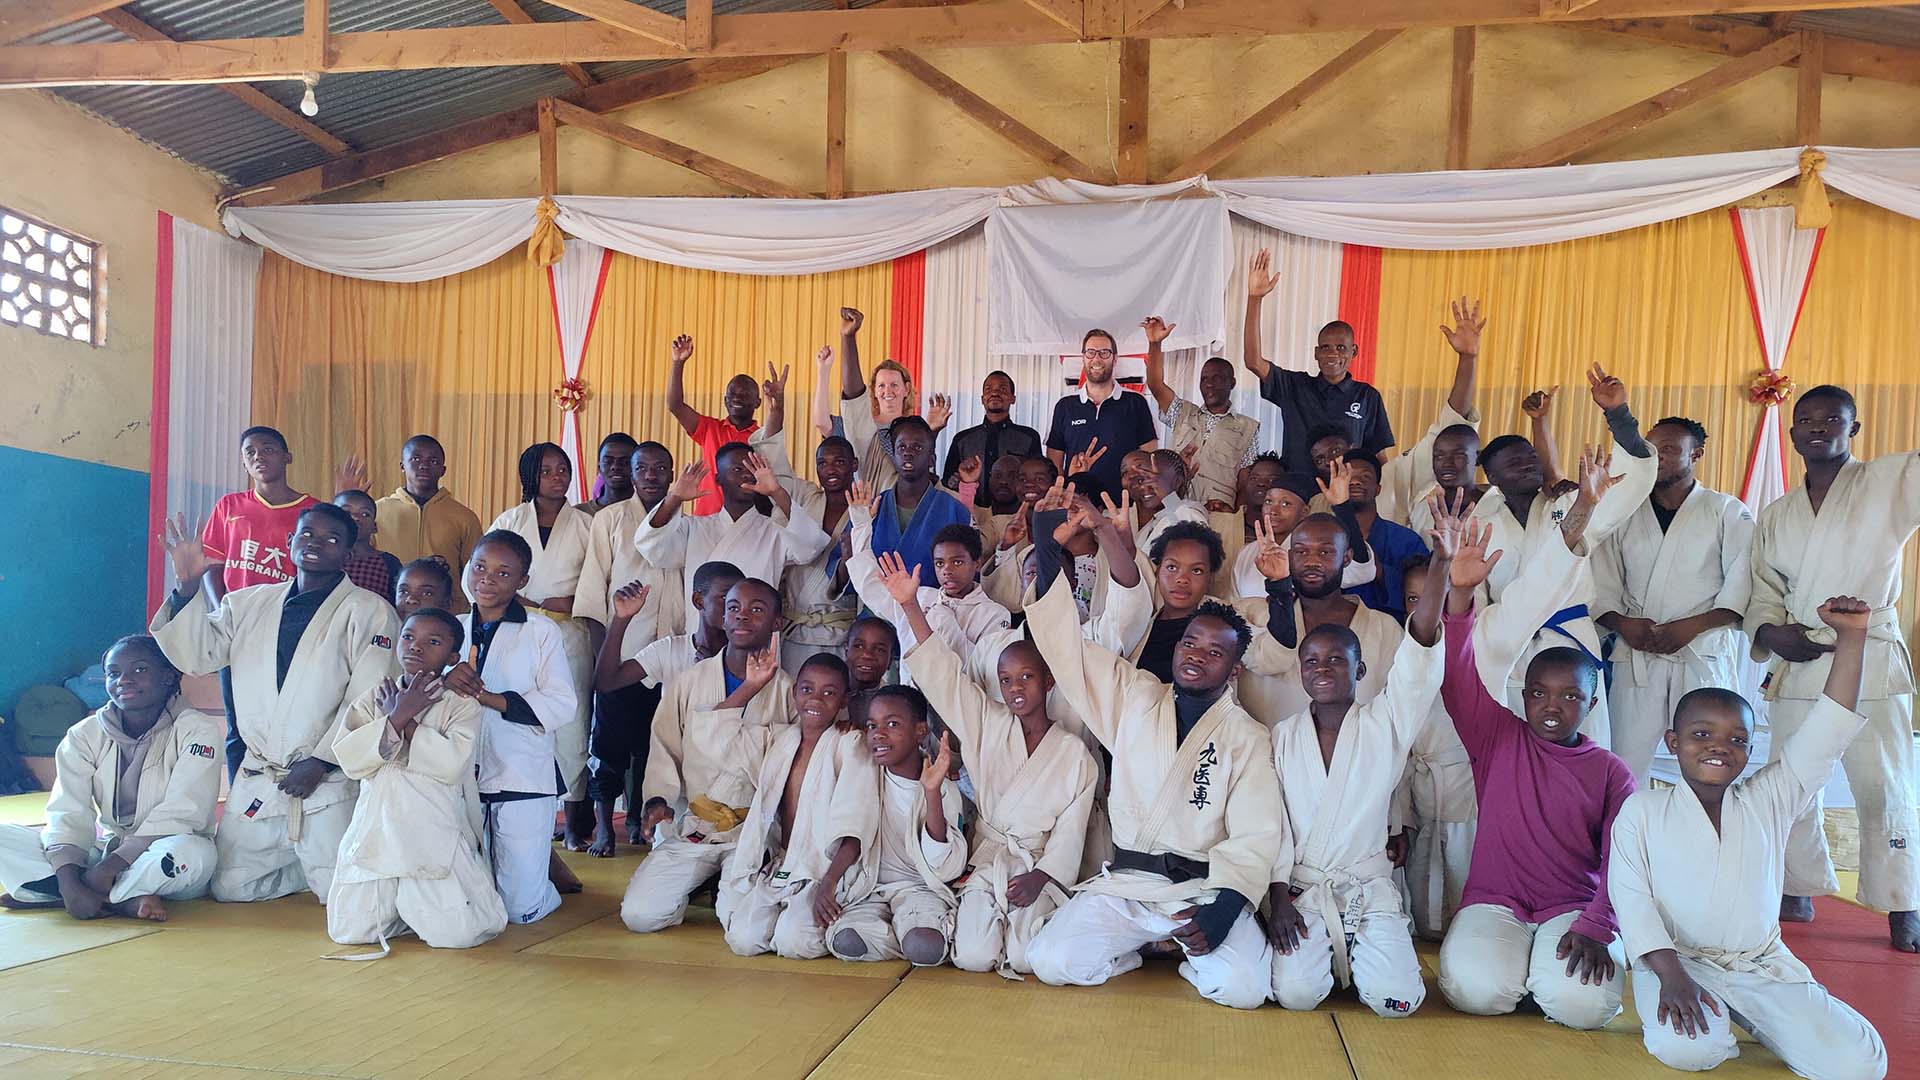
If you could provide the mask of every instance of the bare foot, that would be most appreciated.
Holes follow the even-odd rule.
[[[576,894],[583,891],[583,884],[560,857],[557,852],[550,852],[549,871],[549,880],[562,895]]]
[[[16,910],[31,910],[57,908],[63,906],[60,901],[35,902],[20,900],[7,893],[0,893],[0,908]]]
[[[599,857],[614,857],[616,845],[613,829],[596,826],[592,843],[585,849],[589,854]]]
[[[1889,912],[1889,920],[1892,946],[1895,950],[1910,953],[1920,953],[1920,914],[1910,911]]]
[[[165,922],[169,916],[164,904],[157,896],[147,895],[131,898],[111,906],[114,912],[126,917],[157,922]]]
[[[643,846],[647,839],[642,835],[637,817],[629,815],[627,828],[629,844],[635,846]]]
[[[1814,919],[1814,910],[1811,897],[1786,895],[1782,897],[1778,918],[1783,922],[1811,923]]]

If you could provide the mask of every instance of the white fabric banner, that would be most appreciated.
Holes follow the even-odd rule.
[[[1561,241],[1623,230],[1717,208],[1798,175],[1798,148],[1549,168],[1391,174],[1332,178],[1274,178],[1210,182],[1211,188],[1226,197],[1233,212],[1296,235],[1389,248],[1447,250],[1514,247]]]
[[[1769,370],[1780,371],[1793,335],[1824,231],[1795,228],[1794,210],[1790,206],[1755,209],[1736,209],[1736,239],[1744,244],[1741,252],[1764,363]],[[1762,413],[1741,498],[1754,513],[1784,494],[1788,488],[1779,406],[1767,405]]]
[[[604,265],[610,255],[604,248],[590,242],[575,240],[569,242],[559,263],[548,269],[564,379],[580,376],[585,349],[597,306]],[[588,482],[598,461],[583,462],[578,413],[566,412],[562,414],[560,444],[571,462],[577,494],[584,499],[588,494]]]
[[[1822,176],[1827,184],[1863,200],[1910,217],[1920,217],[1920,149],[1869,149],[1820,147],[1827,160]]]
[[[1166,348],[1217,348],[1226,338],[1223,295],[1229,270],[1229,227],[1226,203],[1215,198],[1157,199],[996,208],[987,223],[993,352],[1078,354],[1085,331],[1098,325],[1115,334],[1122,353],[1144,352],[1146,341],[1137,323],[1148,313],[1157,313],[1178,325]]]
[[[203,524],[221,495],[245,487],[247,480],[240,463],[238,435],[253,423],[251,400],[256,293],[262,250],[177,218],[172,222],[173,264],[167,437],[164,464],[166,513],[184,513],[191,525]],[[170,586],[171,567],[157,539],[148,540]]]
[[[227,209],[221,218],[230,235],[247,238],[302,265],[342,276],[392,282],[419,282],[457,274],[488,263],[531,237],[534,224],[537,199],[512,199],[348,204]]]

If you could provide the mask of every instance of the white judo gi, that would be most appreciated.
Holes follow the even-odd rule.
[[[1241,894],[1249,904],[1210,953],[1187,956],[1180,972],[1207,999],[1238,1008],[1258,1008],[1271,989],[1271,951],[1253,913],[1285,844],[1285,823],[1269,733],[1240,706],[1231,689],[1219,695],[1177,747],[1175,690],[1114,653],[1084,640],[1064,576],[1027,609],[1029,626],[1063,694],[1114,760],[1108,804],[1115,846],[1153,858],[1169,856],[1185,862],[1179,880],[1157,871],[1107,868],[1082,884],[1029,944],[1028,959],[1039,979],[1054,985],[1098,985],[1141,965],[1140,946],[1169,939],[1179,923],[1171,917],[1186,907],[1212,902],[1223,887]]]
[[[685,628],[700,626],[700,614],[692,602],[692,583],[698,567],[708,561],[727,561],[746,574],[778,589],[787,567],[808,564],[827,548],[830,540],[817,521],[796,502],[785,524],[753,508],[734,519],[724,507],[709,515],[695,516],[688,513],[690,506],[682,506],[664,526],[654,527],[651,514],[643,518],[635,533],[634,546],[639,555],[657,567],[684,570]]]
[[[1619,530],[1592,549],[1596,617],[1607,612],[1664,623],[1722,608],[1743,614],[1751,588],[1750,555],[1754,522],[1742,501],[1696,483],[1663,532],[1649,500],[1642,502]],[[1625,761],[1643,787],[1678,700],[1693,689],[1713,687],[1739,691],[1740,667],[1748,647],[1745,632],[1738,623],[1705,632],[1675,654],[1641,653],[1620,640],[1613,644],[1609,700],[1614,752]]]
[[[1753,539],[1751,592],[1744,623],[1750,637],[1763,625],[1795,623],[1811,628],[1812,641],[1831,643],[1834,634],[1817,619],[1818,605],[1836,595],[1854,595],[1873,607],[1858,708],[1869,720],[1841,758],[1857,808],[1860,837],[1859,900],[1871,907],[1892,912],[1920,909],[1920,861],[1916,861],[1915,765],[1912,734],[1913,666],[1898,620],[1903,545],[1920,525],[1920,453],[1912,452],[1844,465],[1815,515],[1803,484],[1761,510]],[[1832,660],[1827,654],[1807,663],[1786,663],[1755,642],[1753,659],[1770,663],[1765,692],[1775,742],[1793,737],[1822,691]],[[1792,895],[1830,894],[1838,890],[1822,825],[1822,807],[1818,798],[1796,824],[1787,845],[1786,891]]]
[[[1646,1049],[1664,1064],[1687,1072],[1712,1068],[1740,1053],[1730,1025],[1737,1022],[1801,1076],[1853,1080],[1878,1080],[1888,1074],[1887,1054],[1878,1033],[1864,1017],[1826,991],[1779,937],[1779,898],[1787,887],[1784,857],[1788,834],[1824,786],[1845,749],[1868,721],[1824,696],[1814,703],[1794,736],[1774,743],[1776,759],[1723,793],[1718,832],[1689,785],[1637,792],[1625,802],[1614,822],[1608,889],[1633,967],[1632,982]],[[1693,1040],[1658,1020],[1660,979],[1642,960],[1649,952],[1675,949],[1685,972],[1718,1002],[1718,1014],[1706,1009],[1707,1031]]]
[[[19,825],[0,826],[0,890],[25,903],[53,903],[61,899],[53,878],[58,867],[75,864],[85,871],[116,852],[128,863],[107,894],[109,904],[149,895],[168,900],[204,897],[216,869],[213,821],[225,733],[224,720],[186,707],[176,697],[146,736],[131,740],[120,727],[117,708],[109,703],[68,730],[55,752],[56,779],[46,807],[47,824],[41,830]],[[131,767],[130,753],[142,755],[132,791],[122,791],[122,770]]]
[[[476,701],[447,692],[418,715],[418,727],[402,742],[378,707],[376,692],[359,698],[350,708],[333,747],[344,772],[362,785],[328,897],[328,933],[341,944],[381,943],[409,930],[433,948],[470,948],[491,939],[507,926],[507,912],[480,852],[479,838],[472,831],[469,805],[473,762],[487,711]]]
[[[1478,430],[1482,418],[1477,410],[1471,409],[1464,416],[1443,401],[1438,416],[1414,445],[1386,462],[1380,472],[1380,490],[1376,500],[1376,511],[1380,517],[1414,529],[1424,538],[1432,532],[1432,518],[1426,507],[1427,499],[1439,490],[1432,466],[1432,450],[1438,435],[1448,427],[1464,425]]]
[[[927,929],[942,937],[943,955],[952,942],[955,899],[950,883],[966,872],[968,845],[961,827],[962,798],[955,783],[941,779],[942,812],[946,822],[947,840],[936,843],[926,829],[926,793],[919,779],[900,777],[883,768],[875,768],[870,796],[878,809],[873,843],[862,848],[860,874],[853,884],[866,887],[865,893],[853,892],[840,917],[825,929],[828,951],[842,960],[869,961],[901,959],[908,934]],[[850,933],[863,945],[858,955],[842,947],[841,936]]]
[[[827,956],[826,929],[816,921],[812,908],[814,884],[826,873],[841,838],[858,840],[864,853],[873,846],[880,808],[872,794],[880,779],[862,733],[832,728],[821,734],[806,765],[790,837],[781,834],[780,808],[803,738],[797,722],[778,731],[769,746],[746,819],[722,869],[716,909],[728,945],[737,955],[750,956],[771,952],[792,959],[815,959]],[[850,865],[835,891],[843,906],[866,894],[871,884],[861,881],[861,862]]]
[[[724,652],[699,662],[666,687],[652,729],[650,750],[641,787],[642,809],[655,798],[666,800],[675,818],[658,827],[651,848],[629,882],[620,909],[627,928],[642,933],[661,931],[683,921],[690,894],[721,869],[734,847],[743,821],[731,826],[700,817],[693,809],[694,801],[704,799],[744,815],[750,808],[769,744],[776,733],[791,724],[792,679],[782,670],[741,709],[718,707],[727,696]]]
[[[310,888],[324,904],[342,838],[350,820],[357,785],[336,768],[304,799],[291,798],[277,787],[291,765],[308,756],[333,764],[332,739],[352,702],[399,671],[391,648],[398,631],[398,620],[389,601],[352,584],[343,576],[319,605],[293,653],[284,682],[278,678],[277,656],[281,614],[298,581],[252,586],[228,593],[211,612],[197,595],[174,614],[166,602],[148,627],[175,666],[187,674],[208,674],[230,666],[234,704],[247,753],[229,791],[215,838],[219,859],[210,892],[217,901],[271,900]]]
[[[533,554],[528,582],[519,595],[536,603],[559,597],[574,598],[577,612],[579,588],[595,517],[571,505],[562,507],[544,544],[541,540],[536,507],[530,501],[506,510],[488,528],[514,532],[527,542]],[[556,732],[556,754],[565,784],[564,801],[576,802],[586,798],[588,742],[593,702],[592,686],[595,663],[590,632],[582,618],[529,607],[529,613],[551,619],[560,630],[568,672],[574,686],[577,723],[565,725]]]
[[[1018,718],[968,676],[961,657],[938,638],[917,645],[905,658],[905,665],[961,745],[961,757],[972,780],[978,805],[969,875],[960,888],[953,948],[955,966],[974,971],[1031,972],[1026,949],[1044,922],[1067,898],[1066,890],[1078,877],[1100,770],[1085,744],[1055,723],[1029,756]],[[1010,879],[1038,868],[1055,881],[1027,907],[1012,906],[1006,893]]]
[[[953,649],[964,654],[974,648],[975,643],[991,632],[1011,627],[1011,613],[977,584],[967,595],[956,598],[935,587],[921,586],[916,597],[932,630]],[[918,640],[902,608],[882,584],[880,567],[872,549],[872,519],[863,507],[850,509],[852,554],[845,565],[851,584],[861,602],[876,615],[893,623],[904,653]]]
[[[474,613],[460,615],[474,665],[488,691],[520,699],[526,710],[513,709],[518,721],[485,706],[476,760],[478,787],[483,809],[482,833],[491,871],[510,923],[535,923],[559,907],[561,897],[547,876],[557,804],[564,785],[558,770],[557,732],[579,721],[577,700],[568,667],[562,633],[552,621],[528,614],[516,601],[510,604],[486,648],[475,652]]]
[[[1273,952],[1273,998],[1288,1009],[1311,1010],[1325,1000],[1335,984],[1355,986],[1362,1001],[1383,1019],[1410,1016],[1424,1000],[1425,988],[1385,846],[1399,769],[1427,721],[1444,672],[1439,646],[1423,646],[1409,635],[1400,642],[1384,692],[1367,703],[1352,705],[1341,723],[1331,761],[1324,762],[1311,710],[1302,710],[1273,728],[1274,752],[1291,840],[1274,866],[1273,882],[1290,885],[1307,931],[1294,953]]]
[[[851,504],[830,531],[825,529],[828,493],[816,483],[795,475],[783,431],[771,431],[763,424],[749,440],[749,445],[766,459],[796,508],[821,525],[828,536],[828,544],[808,561],[789,566],[783,580],[771,582],[781,588],[785,623],[781,636],[782,668],[793,676],[807,658],[821,651],[843,656],[846,635],[858,614],[859,599],[839,580],[839,548],[851,525]],[[775,522],[786,523],[776,510]]]

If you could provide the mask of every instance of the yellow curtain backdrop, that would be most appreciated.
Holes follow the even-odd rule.
[[[291,481],[304,491],[331,490],[333,468],[351,452],[367,456],[376,496],[399,486],[399,447],[414,432],[434,433],[449,455],[446,485],[485,521],[519,500],[516,457],[533,441],[559,441],[561,415],[549,393],[562,377],[546,274],[516,252],[472,271],[426,283],[394,284],[348,279],[303,267],[269,252],[264,259],[257,304],[253,413],[260,421],[281,428],[295,451]],[[826,274],[769,278],[686,270],[615,254],[582,371],[592,393],[582,417],[583,469],[592,470],[599,438],[617,429],[668,443],[680,464],[691,460],[691,444],[665,412],[670,340],[681,331],[695,335],[697,352],[686,373],[688,401],[703,412],[718,413],[720,390],[735,371],[765,378],[767,361],[790,364],[788,434],[796,466],[809,473],[815,436],[808,418],[818,346],[838,343],[838,308],[852,304],[868,314],[862,337],[867,365],[884,357],[889,329],[891,268],[888,264]]]

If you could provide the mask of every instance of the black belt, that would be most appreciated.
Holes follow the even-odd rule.
[[[1143,871],[1166,877],[1175,884],[1209,877],[1210,870],[1208,862],[1169,853],[1151,855],[1116,847],[1110,865],[1115,869]]]

